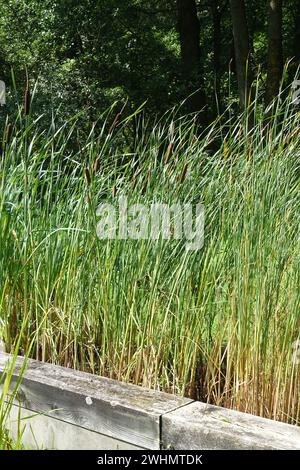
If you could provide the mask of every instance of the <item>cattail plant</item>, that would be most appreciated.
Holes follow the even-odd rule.
[[[279,125],[267,128],[267,137],[262,140],[263,115],[249,134],[245,130],[244,117],[224,123],[219,120],[195,140],[195,124],[189,116],[179,119],[171,113],[149,131],[150,124],[141,120],[129,155],[127,142],[109,135],[115,149],[112,155],[107,136],[108,126],[103,125],[101,138],[90,135],[80,142],[80,157],[69,158],[65,146],[73,147],[80,135],[75,121],[54,133],[41,131],[40,124],[33,122],[29,132],[19,132],[7,150],[18,157],[34,149],[35,159],[8,158],[0,179],[0,335],[4,340],[7,351],[11,352],[22,321],[27,325],[19,343],[23,353],[28,351],[29,338],[34,338],[33,357],[156,389],[199,398],[207,402],[295,424],[300,424],[300,366],[295,362],[293,344],[300,340],[299,191],[299,111],[296,106],[289,110],[281,103]],[[205,243],[201,249],[187,250],[184,237],[180,239],[171,228],[172,239],[127,239],[116,236],[101,240],[95,234],[98,222],[97,203],[110,202],[117,192],[121,194],[129,193],[131,204],[143,202],[149,208],[153,202],[203,204],[205,208]],[[50,161],[48,169],[41,171],[41,162]],[[105,170],[99,172],[101,158]],[[68,159],[67,170],[61,163]],[[157,149],[167,149],[167,154]]]
[[[132,188],[134,191],[137,185],[137,180],[138,182],[137,178],[134,178],[132,182]]]
[[[90,185],[92,180],[91,178],[91,174],[89,169],[90,168],[86,167],[84,172],[85,176],[85,179],[87,183],[87,185]]]
[[[171,157],[173,153],[174,145],[173,143],[170,143],[167,150],[165,157],[164,163],[167,165],[168,164]]]
[[[188,164],[185,164],[183,167],[181,174],[179,178],[179,184],[182,184],[185,180],[187,174],[188,168]]]
[[[9,145],[11,140],[12,132],[13,128],[12,124],[9,123],[7,126],[6,131],[6,136],[5,141],[6,145]]]
[[[93,172],[94,174],[98,172],[100,170],[101,166],[101,160],[99,156],[94,162],[93,167]]]
[[[122,115],[120,111],[115,117],[113,122],[110,127],[109,132],[109,134],[112,134],[113,130],[116,128],[120,121]]]
[[[30,90],[28,82],[27,83],[24,95],[24,115],[27,116],[28,116],[30,112],[31,98]]]

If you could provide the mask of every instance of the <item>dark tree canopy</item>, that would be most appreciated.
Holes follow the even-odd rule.
[[[245,1],[227,0],[117,0],[45,0],[0,0],[0,56],[1,64],[0,79],[6,82],[10,91],[13,87],[12,72],[13,69],[17,91],[22,94],[27,72],[31,84],[38,80],[35,104],[37,112],[46,113],[54,107],[69,116],[83,109],[89,121],[95,120],[101,111],[116,101],[128,101],[128,109],[135,109],[147,100],[147,112],[151,115],[161,114],[184,99],[191,95],[182,111],[198,111],[204,107],[207,118],[212,119],[230,103],[239,102],[244,106],[248,95],[247,91],[260,68],[261,72],[260,79],[267,103],[277,95],[282,75],[282,67],[287,60],[291,60],[286,80],[291,82],[299,62],[299,35],[300,13],[298,0],[287,0],[283,3],[278,0]],[[249,70],[246,75],[246,61]]]

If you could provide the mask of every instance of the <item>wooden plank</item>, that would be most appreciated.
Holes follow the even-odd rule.
[[[12,404],[8,429],[15,440],[18,436],[18,428],[21,427],[22,437],[22,444],[26,449],[69,450],[141,450],[142,448],[86,429],[48,416],[40,415]],[[21,421],[19,418],[19,410],[20,411]]]
[[[191,400],[160,392],[77,371],[36,361],[30,359],[28,368],[18,393],[18,400],[22,407],[37,412],[42,412],[66,422],[130,443],[136,446],[148,449],[160,449],[160,421],[163,414],[191,402]],[[0,372],[4,370],[10,355],[0,352]],[[20,368],[24,360],[19,356],[13,376],[13,384],[17,379]]]
[[[193,402],[175,411],[162,415],[162,444],[164,449],[189,450],[237,450],[242,449],[255,450],[270,450],[275,449],[300,450],[300,428],[290,425],[244,413],[197,402]]]
[[[88,445],[100,447],[102,442],[105,449],[116,448],[111,446],[129,445],[135,448],[160,449],[161,440],[163,448],[191,450],[224,449],[300,449],[300,428],[247,414],[209,405],[168,394],[64,368],[31,360],[19,391],[18,400],[22,407],[33,412],[46,414],[32,419],[36,419],[39,438],[44,438],[43,446],[51,447],[51,440],[57,435],[59,448],[76,448],[84,442]],[[0,374],[5,368],[10,355],[0,352]],[[23,358],[18,358],[14,374],[13,383],[17,380]],[[64,442],[64,436],[69,432],[70,428],[71,441]],[[75,440],[77,431],[79,441]],[[98,441],[100,434],[102,441]]]

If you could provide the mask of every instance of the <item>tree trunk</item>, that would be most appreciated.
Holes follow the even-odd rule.
[[[283,67],[282,46],[282,0],[269,0],[269,22],[268,45],[267,77],[265,101],[267,106],[276,96],[278,96]]]
[[[210,6],[213,24],[213,48],[214,62],[215,84],[215,89],[217,97],[219,100],[220,92],[220,70],[221,40],[221,15],[218,6],[218,0],[210,0]]]
[[[201,68],[200,61],[201,57],[200,44],[200,26],[197,14],[196,4],[195,0],[177,0],[178,23],[178,27],[180,39],[181,53],[183,73],[183,79],[185,83],[188,94],[194,94],[189,98],[188,103],[191,111],[200,111],[205,105],[205,95],[202,89],[203,83],[201,75]]]
[[[300,64],[300,18],[300,2],[296,4],[295,9],[294,29],[294,56],[298,66]]]
[[[245,4],[244,0],[230,0],[231,15],[232,19],[234,41],[235,53],[235,60],[238,84],[240,106],[243,111],[246,108],[250,98],[251,73],[250,52],[250,45],[246,13]]]
[[[220,96],[221,60],[221,44],[222,28],[221,30],[222,22],[222,18],[225,12],[228,5],[228,0],[222,3],[220,0],[210,0],[209,4],[211,12],[213,25],[213,48],[214,62],[215,84],[215,90],[218,101]]]

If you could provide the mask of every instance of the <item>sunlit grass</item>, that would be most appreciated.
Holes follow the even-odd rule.
[[[299,423],[300,404],[299,400],[300,368],[293,362],[293,343],[299,336],[300,325],[299,214],[300,200],[299,111],[285,103],[268,126],[262,118],[249,131],[242,119],[232,122],[216,121],[204,135],[199,137],[193,117],[177,118],[175,110],[159,122],[150,124],[135,116],[113,126],[113,108],[103,119],[103,127],[95,129],[74,151],[78,128],[74,120],[57,130],[53,122],[48,132],[42,132],[37,121],[19,114],[11,129],[8,143],[4,132],[0,171],[0,219],[0,330],[8,352],[12,350],[17,335],[22,327],[21,350],[25,354],[35,334],[34,344],[31,354],[35,358],[154,388],[189,396],[216,404],[292,423]],[[168,241],[98,240],[96,233],[96,209],[100,202],[115,202],[122,193],[133,202],[188,202],[205,204],[205,245],[200,251],[186,251],[184,241]],[[137,122],[136,138],[126,145],[126,133],[131,121]]]
[[[3,371],[0,375],[0,450],[20,450],[24,449],[22,442],[23,434],[26,426],[21,416],[21,409],[19,409],[18,416],[15,423],[15,431],[13,434],[11,425],[12,425],[11,415],[12,407],[17,405],[17,394],[26,368],[27,354],[25,358],[18,377],[15,381],[12,380],[13,374],[15,368],[20,340],[23,334],[23,329],[21,325],[19,334],[16,338],[14,346],[14,352],[11,354]]]

